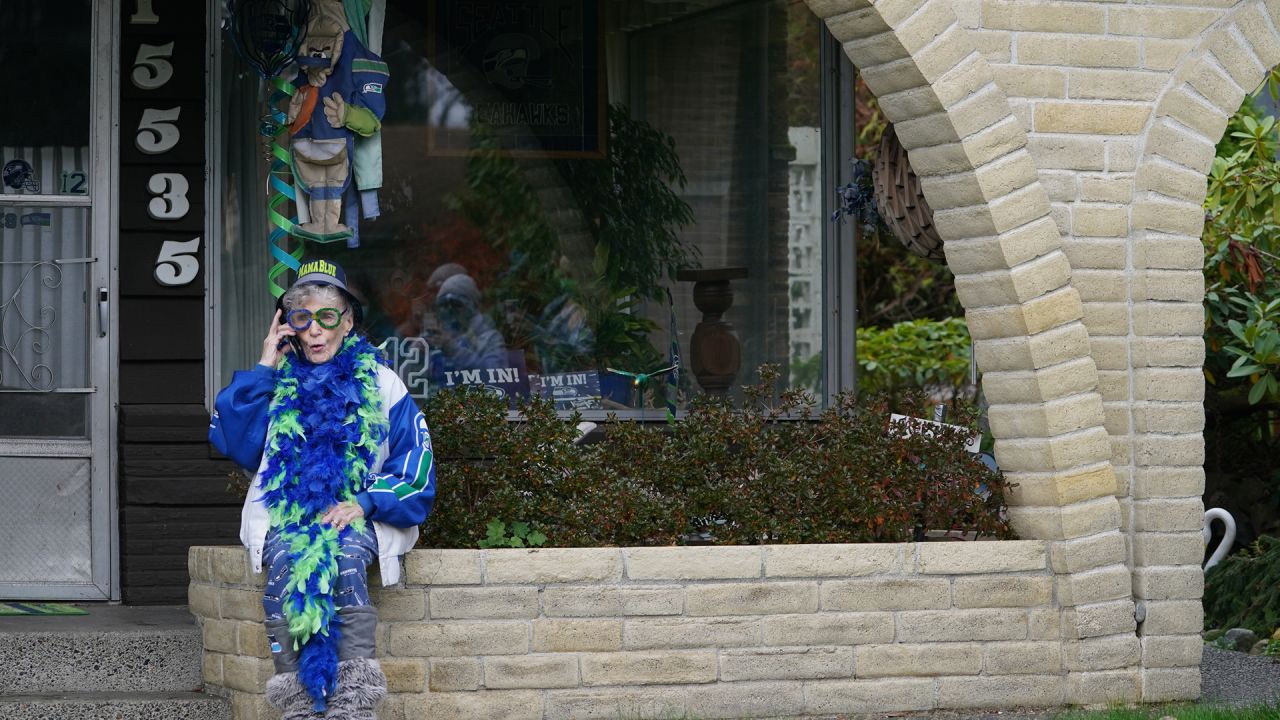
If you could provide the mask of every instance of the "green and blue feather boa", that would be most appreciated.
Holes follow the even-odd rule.
[[[264,494],[262,499],[269,512],[271,527],[290,550],[291,569],[283,600],[284,614],[295,649],[299,650],[299,678],[313,700],[315,710],[322,713],[336,685],[340,632],[333,592],[338,576],[339,530],[318,521],[335,503],[353,500],[373,471],[380,444],[387,438],[388,426],[377,383],[378,367],[382,361],[378,350],[362,337],[351,334],[331,360],[318,365],[285,356],[276,372],[275,387],[268,413],[267,464],[263,474]],[[342,532],[365,531],[365,519],[359,518]]]

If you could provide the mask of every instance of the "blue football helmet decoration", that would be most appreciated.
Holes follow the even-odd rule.
[[[41,189],[39,181],[36,179],[33,167],[26,160],[14,159],[4,165],[2,173],[3,181],[6,186],[18,190],[24,190],[34,193],[39,193]]]
[[[306,29],[311,10],[310,0],[227,0],[227,28],[237,51],[263,79],[270,79],[278,75],[294,61],[305,38]]]

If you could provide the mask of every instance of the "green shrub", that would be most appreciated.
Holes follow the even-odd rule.
[[[427,409],[435,444],[438,485],[436,508],[424,531],[424,544],[433,547],[475,547],[485,540],[490,522],[524,523],[553,547],[676,545],[702,537],[726,544],[869,542],[908,542],[926,529],[972,530],[988,536],[1012,536],[1002,516],[1005,481],[964,450],[970,431],[944,428],[931,436],[904,433],[902,427],[891,427],[884,402],[859,403],[849,394],[819,413],[804,390],[771,395],[778,369],[766,365],[758,385],[747,387],[742,409],[708,397],[695,401],[684,420],[674,425],[607,421],[603,441],[576,445],[574,423],[560,420],[548,402],[534,401],[523,405],[523,422],[507,422],[504,402],[473,392],[437,395]]]
[[[1262,535],[1247,549],[1225,558],[1205,574],[1204,611],[1206,628],[1248,628],[1263,638],[1268,638],[1280,625],[1280,538]]]
[[[507,422],[507,399],[466,387],[462,390],[435,394],[426,409],[437,467],[437,500],[425,530],[429,545],[448,547],[476,547],[486,536],[490,521],[527,522],[532,529],[547,534],[538,507],[555,483],[575,466],[581,450],[574,444],[577,434],[574,423],[561,420],[550,403],[536,402],[524,406],[523,422]]]
[[[964,318],[953,317],[942,320],[916,320],[901,322],[887,328],[859,327],[856,332],[859,390],[863,395],[886,394],[894,395],[905,389],[949,388],[955,391],[967,384],[970,361],[970,341]]]
[[[513,523],[509,529],[504,521],[492,520],[486,526],[486,537],[479,542],[478,547],[482,549],[495,548],[509,548],[537,547],[545,544],[546,538],[540,531],[532,529],[528,523],[518,521]]]

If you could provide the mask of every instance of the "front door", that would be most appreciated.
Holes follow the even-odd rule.
[[[6,111],[0,114],[0,384],[0,592],[0,599],[110,599],[118,594],[114,581],[111,399],[112,395],[111,242],[113,156],[111,147],[113,42],[111,1],[67,0],[55,3],[0,3],[0,86]]]

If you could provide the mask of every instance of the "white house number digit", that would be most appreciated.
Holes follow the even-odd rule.
[[[166,286],[179,286],[188,284],[195,279],[199,271],[199,262],[198,257],[200,237],[187,241],[164,241],[157,259],[154,274],[157,283]]]
[[[175,42],[170,42],[163,45],[140,44],[135,60],[131,78],[134,85],[143,90],[154,90],[163,86],[172,78],[174,71],[173,67],[169,60],[173,54]]]
[[[159,18],[153,8],[153,0],[137,0],[135,7],[135,11],[130,17],[129,22],[133,25],[154,25],[159,23]]]
[[[189,183],[181,173],[156,173],[150,177],[147,187],[154,196],[148,204],[147,210],[150,217],[156,220],[177,220],[186,216],[191,208],[186,196],[189,189]]]
[[[181,108],[175,107],[168,109],[145,109],[139,122],[138,130],[135,140],[136,147],[143,153],[155,155],[164,153],[172,149],[180,141],[180,131],[174,123],[179,119]]]

